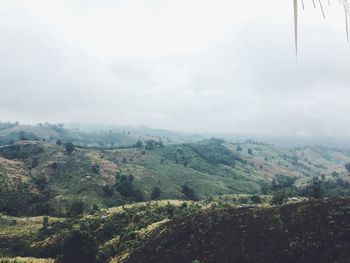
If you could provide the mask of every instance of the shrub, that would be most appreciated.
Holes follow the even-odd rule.
[[[134,178],[133,175],[130,174],[129,176],[123,175],[117,176],[120,177],[115,179],[119,180],[116,182],[116,189],[119,193],[125,197],[129,197],[137,201],[142,201],[144,198],[142,193],[140,190],[136,189],[133,183]]]
[[[105,197],[112,197],[113,195],[114,189],[108,185],[104,185],[102,189]]]
[[[42,227],[45,231],[48,227],[49,221],[49,218],[46,216],[44,216],[42,222]]]
[[[186,184],[182,186],[182,192],[186,197],[187,199],[192,200],[196,200],[194,201],[198,200],[198,198],[196,194],[194,189]]]
[[[143,142],[139,140],[135,143],[135,148],[139,148],[140,149],[144,147]]]
[[[145,149],[148,150],[154,150],[156,145],[156,142],[153,140],[147,140],[146,142]]]
[[[162,194],[162,192],[159,186],[155,186],[152,191],[151,195],[151,199],[154,200],[156,200],[160,198]]]
[[[79,200],[78,201],[74,201],[69,207],[68,212],[69,216],[74,217],[76,217],[80,215],[84,212],[85,206],[84,202]]]
[[[350,163],[346,163],[348,164],[345,164],[345,168],[350,174]]]
[[[251,196],[251,201],[256,204],[260,204],[261,202],[261,200],[259,196],[255,195],[253,196]]]
[[[67,153],[71,154],[75,149],[75,147],[73,143],[72,142],[68,142],[67,144],[66,142],[65,148]]]
[[[285,190],[283,190],[285,189],[274,192],[272,199],[270,203],[270,204],[275,205],[281,205],[286,203],[287,199],[287,195]]]
[[[320,181],[313,181],[306,189],[306,196],[309,197],[317,199],[323,198],[324,194],[324,190]]]
[[[91,166],[93,173],[99,174],[100,172],[100,166],[97,164],[93,164],[95,165],[92,165],[92,168]]]
[[[89,233],[85,231],[77,230],[72,230],[65,239],[62,246],[61,250],[61,254],[58,256],[57,261],[59,263],[75,263],[79,262],[90,263],[96,263],[97,247],[96,239]]]

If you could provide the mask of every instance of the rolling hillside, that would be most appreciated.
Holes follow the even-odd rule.
[[[38,257],[43,262],[50,262],[67,254],[72,244],[65,245],[71,238],[80,240],[72,253],[84,246],[84,240],[90,240],[95,250],[97,262],[143,262],[145,255],[154,262],[219,262],[234,258],[241,262],[295,262],[297,257],[302,262],[329,262],[323,260],[334,258],[339,262],[346,262],[349,245],[342,238],[348,234],[348,198],[332,198],[333,195],[344,196],[349,194],[350,176],[343,165],[350,163],[350,152],[346,150],[316,146],[292,148],[282,148],[258,142],[233,143],[214,138],[197,141],[179,142],[152,137],[138,137],[125,133],[85,134],[79,131],[66,131],[54,126],[33,127],[29,130],[16,125],[0,129],[0,262],[35,262]],[[324,195],[327,199],[305,201],[308,197],[321,198]],[[285,206],[273,207],[269,205],[289,203]]]
[[[349,214],[350,198],[337,198],[292,202],[286,205],[271,207],[267,205],[269,197],[261,198],[261,204],[252,204],[253,196],[239,195],[217,197],[210,201],[189,201],[169,200],[146,202],[100,210],[88,215],[78,218],[30,217],[13,217],[0,215],[0,262],[8,262],[6,258],[19,257],[17,262],[40,262],[35,259],[40,257],[43,262],[52,262],[61,255],[67,253],[65,244],[72,235],[84,235],[86,239],[76,241],[70,253],[83,256],[85,247],[89,244],[87,239],[94,240],[97,262],[101,263],[184,262],[232,262],[232,258],[240,262],[348,262],[349,254]],[[2,261],[1,256],[7,256]]]
[[[350,162],[350,155],[348,151],[318,147],[309,147],[290,149],[283,149],[270,145],[253,143],[231,144],[219,139],[209,139],[192,143],[160,144],[156,141],[149,141],[152,145],[138,148],[89,148],[76,147],[72,153],[68,153],[63,145],[40,141],[21,140],[11,144],[0,146],[0,178],[2,185],[0,192],[0,207],[2,211],[13,215],[30,214],[49,214],[56,215],[67,213],[67,209],[73,200],[82,200],[87,210],[97,207],[110,207],[132,201],[149,200],[156,186],[162,191],[157,198],[185,199],[189,198],[203,199],[222,194],[260,194],[264,192],[263,187],[270,184],[277,174],[293,178],[295,187],[304,188],[315,176],[328,185],[330,190],[339,194],[348,194],[349,177],[344,167],[345,163]],[[186,195],[186,189],[193,197]]]
[[[156,263],[197,262],[209,263],[213,262],[257,262],[261,263],[284,262],[335,262],[344,263],[349,261],[350,244],[348,238],[350,234],[350,201],[348,197],[343,199],[335,199],[311,201],[270,208],[246,208],[242,209],[230,208],[220,210],[206,211],[194,214],[179,220],[171,222],[152,234],[140,247],[132,252],[126,263],[141,263],[152,262]]]

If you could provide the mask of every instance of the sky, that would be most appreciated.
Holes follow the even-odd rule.
[[[65,122],[98,123],[121,125],[141,125],[178,131],[300,136],[329,136],[350,138],[350,123],[348,119],[350,112],[350,45],[346,40],[344,10],[339,6],[338,1],[331,0],[331,7],[324,0],[325,20],[319,8],[314,9],[311,0],[305,0],[305,11],[299,9],[299,54],[295,57],[293,22],[293,0],[253,0],[249,1],[227,0],[149,0],[145,1],[129,0],[0,0],[0,120],[29,123],[46,122]]]

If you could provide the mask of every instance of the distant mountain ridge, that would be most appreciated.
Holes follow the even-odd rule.
[[[317,146],[286,149],[267,144],[251,142],[235,144],[219,139],[210,139],[187,143],[178,143],[162,142],[152,137],[142,139],[140,147],[135,145],[136,139],[132,139],[128,134],[122,134],[126,137],[116,137],[129,146],[117,147],[104,147],[97,143],[97,147],[76,146],[72,153],[66,152],[64,139],[58,145],[55,140],[20,138],[0,147],[0,210],[14,215],[31,214],[58,214],[61,205],[57,198],[62,198],[64,207],[69,207],[70,203],[78,199],[85,203],[87,209],[95,205],[101,207],[115,206],[127,202],[150,199],[155,188],[160,189],[162,198],[181,199],[205,199],[216,195],[241,193],[252,194],[263,194],[278,176],[291,177],[293,186],[296,190],[305,188],[316,179],[326,186],[326,194],[335,193],[343,195],[349,192],[350,177],[344,166],[350,159],[349,151]],[[110,140],[109,133],[97,135],[78,133],[80,137],[67,137],[93,144],[96,135],[96,141],[105,139]],[[29,131],[23,135],[28,136]]]

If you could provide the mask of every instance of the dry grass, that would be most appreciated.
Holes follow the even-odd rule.
[[[42,216],[32,217],[12,217],[8,216],[0,215],[0,236],[7,237],[18,236],[22,237],[29,236],[35,233],[37,233],[42,226],[43,218]],[[49,222],[55,222],[65,220],[59,218],[49,217]]]
[[[169,204],[175,206],[180,206],[185,202],[189,204],[194,202],[193,201],[175,200],[160,200],[158,201],[140,202],[138,203],[121,206],[109,208],[103,211],[103,214],[110,215],[110,214],[119,213],[123,212],[124,209],[129,209],[131,208],[144,206],[148,204],[151,204],[152,206],[157,205],[160,207],[161,207],[165,206]]]
[[[1,257],[0,259],[0,263],[53,263],[56,261],[53,259],[45,259],[41,258],[23,257],[17,257],[13,258]]]

